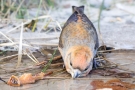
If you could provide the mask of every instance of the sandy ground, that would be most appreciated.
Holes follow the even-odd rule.
[[[15,87],[9,86],[5,84],[2,82],[0,82],[0,88],[1,86],[0,90],[9,90],[7,89],[12,90],[40,90],[38,89],[43,90],[41,89],[50,90],[54,90],[52,89],[59,90],[92,90],[92,87],[90,83],[94,80],[101,80],[105,81],[111,79],[111,78],[115,78],[115,76],[101,76],[97,74],[92,74],[92,73],[90,74],[86,77],[85,77],[78,79],[53,79],[47,80],[49,79],[37,81],[35,84],[30,84],[24,85],[20,87]],[[123,66],[119,67],[125,70],[127,71],[125,72],[134,72],[135,60],[135,54],[134,56],[135,51],[121,51],[123,52],[118,51],[113,53],[107,54],[107,59],[115,63],[122,65]],[[133,81],[135,80],[134,78],[122,78],[122,80],[127,82],[134,83]],[[9,77],[8,75],[7,77]]]
[[[127,72],[135,72],[134,68],[135,64],[135,44],[135,35],[134,37],[135,31],[135,27],[132,25],[111,25],[105,28],[108,28],[106,29],[101,27],[101,32],[103,36],[103,40],[104,40],[106,45],[115,47],[118,50],[111,53],[106,54],[107,59],[110,61],[115,63],[119,65],[122,70],[124,70]],[[8,90],[6,89],[15,90],[37,90],[41,89],[50,90],[54,89],[57,90],[91,90],[92,88],[91,84],[90,86],[91,81],[95,80],[96,79],[101,79],[105,80],[108,78],[110,79],[116,77],[114,76],[103,76],[96,74],[92,74],[91,72],[88,76],[81,79],[80,80],[78,79],[73,80],[72,78],[70,79],[57,79],[45,80],[41,80],[34,84],[23,85],[22,87],[15,87],[9,86],[5,84],[2,82],[0,82],[0,90]],[[8,67],[12,67],[17,63],[17,59],[13,60],[15,61],[10,61],[8,65]],[[32,65],[33,63],[29,62],[32,61],[29,59],[27,59],[23,61],[24,65],[27,63],[28,65]],[[1,76],[8,77],[11,75],[12,75],[12,73],[8,74],[10,73],[1,73]],[[42,69],[37,69],[33,71],[31,72],[38,72]],[[122,78],[124,79],[122,80],[128,81],[132,83],[133,83],[131,80]],[[42,57],[37,58],[38,60],[41,59],[43,60],[45,58],[41,56]],[[18,72],[20,73],[16,73],[16,75],[20,75],[24,72]],[[15,63],[11,65],[11,62],[15,62]],[[6,64],[3,64],[3,66],[5,65],[6,67]],[[134,80],[133,78],[130,79]],[[128,46],[128,50],[127,48]]]

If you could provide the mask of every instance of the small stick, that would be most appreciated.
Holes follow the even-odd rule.
[[[39,62],[33,54],[31,52],[31,56],[35,59],[35,61],[39,63]]]
[[[64,64],[62,63],[58,63],[54,64],[51,64],[50,67],[62,66]]]
[[[55,61],[56,60],[62,59],[62,56],[60,55],[55,57],[54,58],[53,60]]]
[[[22,24],[20,33],[20,37],[18,50],[18,60],[16,68],[18,68],[21,63],[22,59],[22,50],[23,52],[22,48],[22,45],[23,41],[22,43],[23,37],[23,31],[24,27],[23,26],[23,21]]]
[[[18,54],[14,54],[14,55],[7,56],[3,58],[0,59],[0,61],[4,59],[10,58],[11,57],[18,56]]]
[[[25,50],[29,55],[30,53],[29,57],[31,54],[31,59],[32,57],[34,61],[38,63],[39,63],[39,62],[33,54],[27,49]]]
[[[6,84],[8,83],[0,77],[0,80],[4,82]]]
[[[43,76],[47,76],[54,73],[53,72],[53,71],[51,71],[47,73]]]
[[[116,51],[117,51],[117,49],[114,49],[110,50],[106,50],[96,51],[101,53],[105,52]]]
[[[55,57],[54,56],[53,61],[55,61],[63,58],[62,57],[61,55],[60,55]],[[49,58],[49,60],[50,60],[50,59]]]
[[[7,60],[9,61],[17,59],[17,56],[14,56],[10,58]],[[4,61],[4,59],[0,60],[0,61]],[[6,59],[6,58],[5,57],[5,59]]]
[[[60,72],[59,72],[54,75],[55,77],[67,71],[62,71]]]
[[[19,58],[16,56],[12,58],[9,60],[13,60]]]
[[[27,52],[26,54],[33,62],[38,63],[35,59],[33,59]]]
[[[54,57],[52,61],[55,61],[63,58],[62,57],[61,55],[59,56]],[[48,61],[43,61],[35,65],[39,66],[40,65],[48,63],[46,62]],[[49,60],[50,60],[50,59],[49,58]]]
[[[44,61],[37,63],[36,66],[44,65],[47,64],[47,61]]]

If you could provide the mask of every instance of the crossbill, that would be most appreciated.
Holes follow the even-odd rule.
[[[99,46],[98,36],[95,28],[91,21],[88,18],[84,13],[84,6],[76,7],[77,6],[72,6],[72,8],[73,14],[72,14],[64,25],[64,26],[60,35],[58,48],[62,56],[66,70],[67,70],[67,72],[71,74],[72,78],[75,78],[85,76],[92,70],[93,64],[93,59],[96,54],[97,50]]]

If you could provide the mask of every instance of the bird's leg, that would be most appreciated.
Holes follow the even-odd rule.
[[[105,45],[99,47],[97,53],[93,60],[93,67],[94,69],[101,68],[105,68],[106,66],[109,67],[107,66],[114,67],[115,66],[116,68],[116,65],[111,66],[113,65],[110,64],[112,63],[106,60],[105,59],[104,53],[102,52],[98,52],[99,51],[111,50],[115,49],[112,47],[108,47]],[[111,51],[108,51],[108,53],[111,53]]]
[[[100,60],[100,58],[94,58],[93,61],[93,68],[95,69],[103,67],[107,66],[106,65],[106,61],[104,60]]]
[[[101,54],[102,55],[98,54],[94,57],[93,62],[93,67],[94,69],[101,68],[102,66],[102,68],[106,66],[107,63],[106,60],[103,59],[104,56]]]

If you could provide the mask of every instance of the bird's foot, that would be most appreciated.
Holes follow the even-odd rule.
[[[93,68],[95,69],[103,67],[105,67],[107,63],[107,61],[102,59],[101,61],[100,58],[94,58],[93,63]]]

